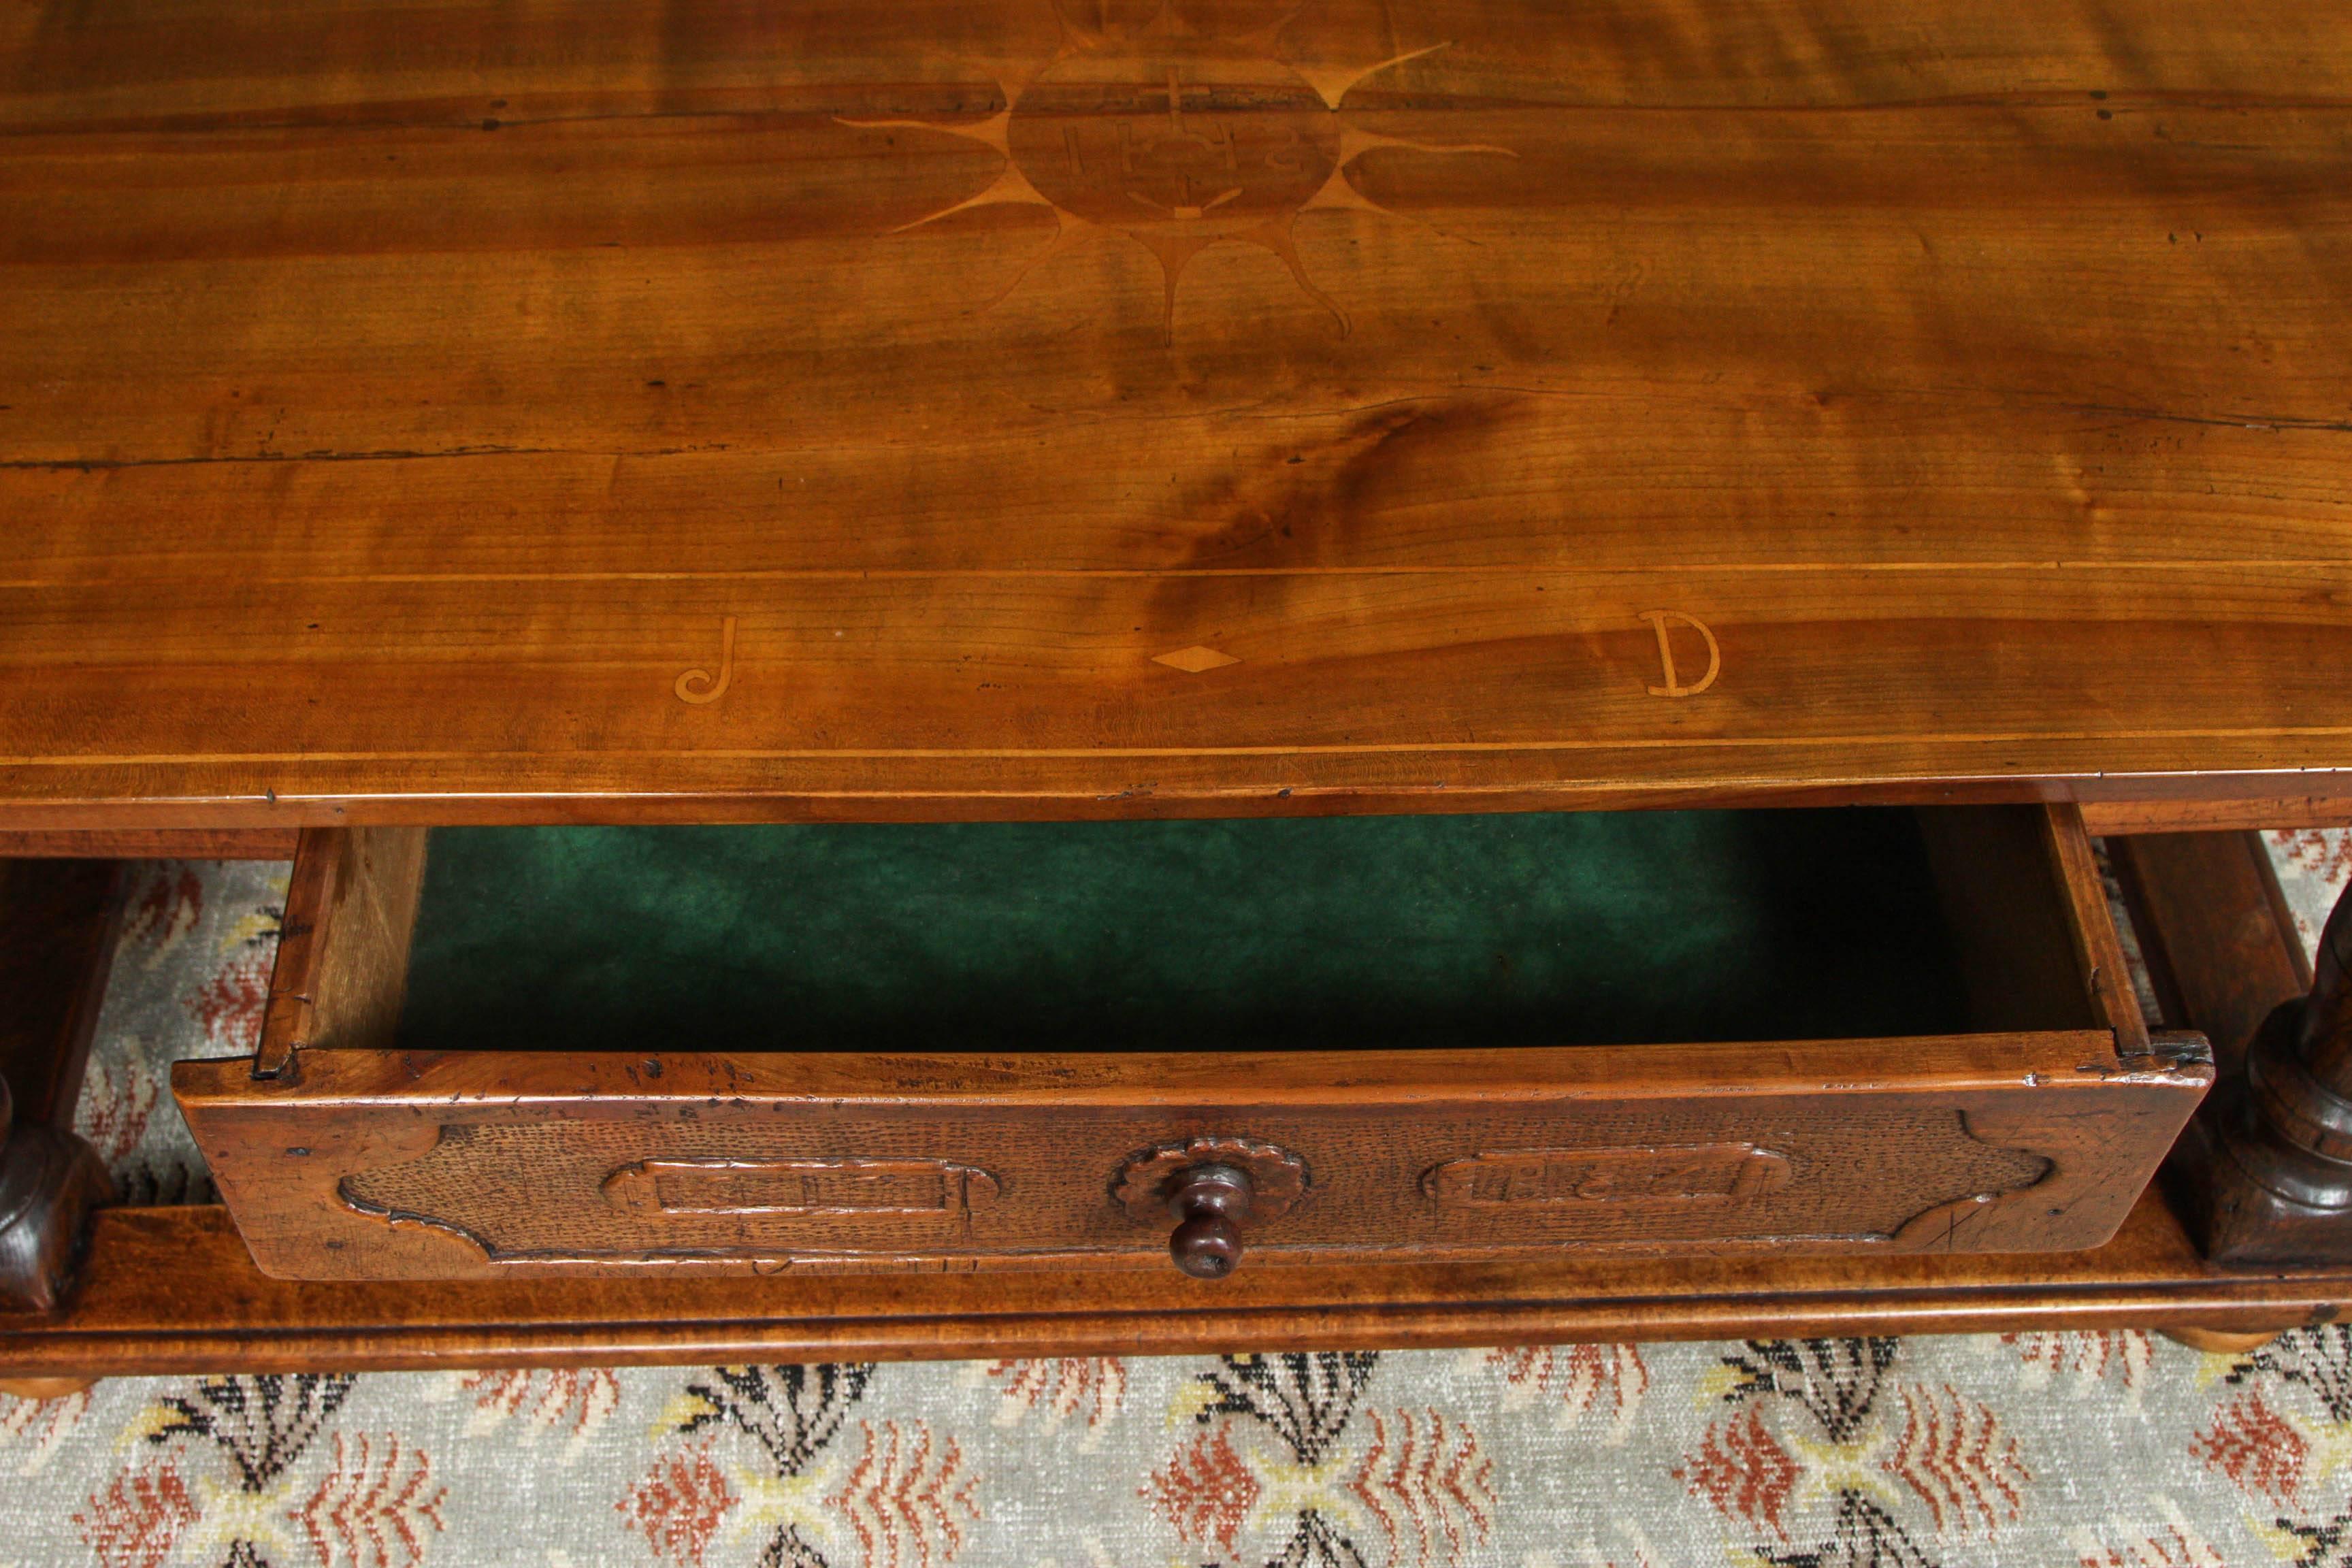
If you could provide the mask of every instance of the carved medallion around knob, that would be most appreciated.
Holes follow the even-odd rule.
[[[1241,1263],[1245,1228],[1287,1213],[1304,1195],[1309,1180],[1302,1159],[1274,1145],[1237,1138],[1202,1138],[1146,1151],[1129,1159],[1113,1184],[1113,1196],[1139,1224],[1161,1225],[1175,1220],[1168,1244],[1178,1269],[1196,1279],[1221,1279]]]

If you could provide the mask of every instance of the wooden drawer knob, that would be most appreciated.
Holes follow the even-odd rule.
[[[1253,1193],[1249,1174],[1234,1166],[1205,1163],[1187,1170],[1177,1175],[1169,1198],[1169,1212],[1178,1222],[1169,1238],[1170,1254],[1180,1270],[1197,1279],[1223,1279],[1238,1266],[1243,1253],[1242,1226],[1250,1214]]]
[[[1277,1146],[1236,1137],[1202,1137],[1146,1150],[1129,1157],[1113,1182],[1112,1196],[1138,1224],[1158,1226],[1172,1216],[1177,1223],[1169,1237],[1170,1255],[1181,1271],[1198,1279],[1219,1280],[1239,1266],[1244,1249],[1244,1227],[1278,1219],[1304,1197],[1309,1182],[1304,1160]]]

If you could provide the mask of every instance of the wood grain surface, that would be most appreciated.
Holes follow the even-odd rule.
[[[2270,0],[2198,7],[2160,0],[1613,0],[1567,9],[1538,0],[952,0],[394,5],[387,0],[58,0],[0,19],[0,824],[16,829],[387,821],[1099,815],[1748,799],[2352,795],[2345,469],[2352,388],[2341,331],[2352,266],[2352,12]]]
[[[418,828],[306,829],[291,868],[280,939],[260,1037],[250,1068],[256,1078],[281,1078],[295,1070],[297,1051],[318,1037],[333,1037],[355,1047],[389,1047],[396,1032],[406,986],[409,951],[423,881],[427,832]]]
[[[142,859],[151,858],[291,860],[300,830],[291,828],[155,830],[92,828],[74,830],[0,831],[0,858]]]
[[[1971,1023],[1983,1030],[2032,1030],[2086,1026],[2109,1030],[2120,1056],[2143,1056],[2150,1048],[2147,1026],[2130,986],[2121,946],[2082,813],[2071,805],[2038,807],[1922,809],[1916,815],[1970,1005]]]
[[[2228,798],[2116,800],[2085,804],[2082,809],[2090,832],[2102,836],[2218,833],[2304,827],[2344,827],[2352,825],[2352,799],[2306,795],[2274,798],[2245,795]]]

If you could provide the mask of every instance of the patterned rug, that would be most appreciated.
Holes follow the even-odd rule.
[[[102,1564],[106,1568],[401,1568],[427,1563],[797,1568],[1657,1568],[1729,1563],[1792,1568],[2231,1568],[2273,1563],[2352,1568],[2352,1331],[2301,1331],[2246,1356],[2205,1356],[2137,1332],[1173,1359],[114,1380],[62,1400],[0,1402],[0,1565]],[[134,1202],[205,1202],[210,1185],[163,1086],[169,1060],[249,1050],[266,994],[286,868],[161,862],[142,867],[79,1120]],[[2342,834],[2273,834],[2273,857],[2309,940],[2352,869],[2352,839]]]

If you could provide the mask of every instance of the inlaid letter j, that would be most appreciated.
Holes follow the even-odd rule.
[[[1653,697],[1685,698],[1706,691],[1715,683],[1721,670],[1721,653],[1716,636],[1705,623],[1689,614],[1670,610],[1641,611],[1639,618],[1650,622],[1655,635],[1664,683],[1645,688]],[[1696,632],[1704,641],[1706,656],[1705,673],[1693,684],[1681,683],[1670,626],[1676,623]]]
[[[715,702],[724,695],[731,681],[737,620],[730,616],[723,618],[719,668],[715,677],[707,669],[697,668],[682,672],[674,684],[675,694],[681,700],[692,705],[705,705]]]

